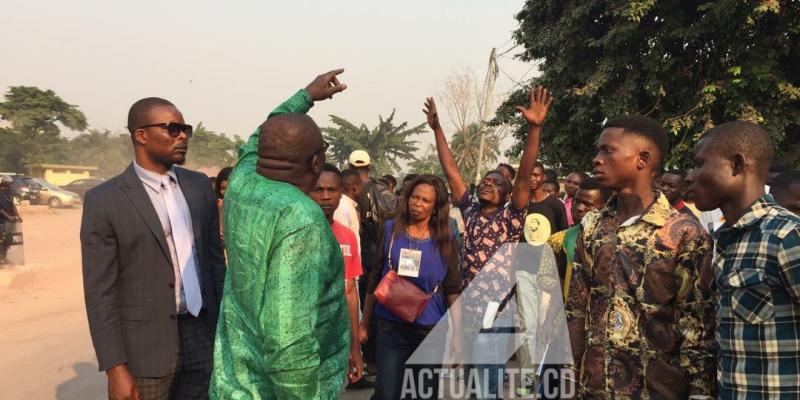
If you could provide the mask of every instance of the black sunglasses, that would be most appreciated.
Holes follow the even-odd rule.
[[[178,137],[184,131],[187,137],[188,138],[192,138],[193,128],[191,125],[169,122],[167,123],[161,123],[145,125],[140,127],[139,129],[142,129],[150,127],[159,127],[167,130],[170,136],[174,137]]]

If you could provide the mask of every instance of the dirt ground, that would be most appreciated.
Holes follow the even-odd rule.
[[[83,297],[79,234],[82,209],[65,209],[51,210],[46,207],[28,207],[22,209],[24,240],[25,265],[0,269],[0,400],[44,400],[48,399],[69,400],[91,400],[107,398],[105,374],[97,371],[97,364],[89,334]],[[343,391],[340,400],[367,400],[372,394],[372,389]]]
[[[0,269],[0,400],[44,400],[48,399],[69,400],[91,400],[107,398],[105,374],[99,372],[89,334],[83,297],[79,234],[81,209],[65,209],[51,210],[44,207],[22,208],[25,258],[26,265]],[[371,389],[344,393],[342,399],[367,399],[372,394]]]
[[[104,376],[97,371],[97,364],[90,341],[83,300],[79,240],[80,209],[51,210],[37,207],[22,209],[26,266],[0,269],[0,343],[0,399],[106,399]]]

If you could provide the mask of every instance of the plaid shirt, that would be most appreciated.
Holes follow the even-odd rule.
[[[732,226],[724,226],[715,233],[716,243],[714,266],[718,300],[717,316],[718,328],[716,335],[719,358],[717,369],[719,399],[800,399],[800,219],[775,203],[771,195],[765,195],[757,200],[745,214]]]

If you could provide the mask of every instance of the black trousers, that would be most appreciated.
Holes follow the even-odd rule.
[[[373,364],[376,364],[377,331],[377,324],[376,322],[377,318],[372,318],[370,325],[368,330],[369,334],[367,342],[361,346],[363,357],[365,362]],[[363,312],[367,290],[368,273],[367,269],[375,266],[366,266],[365,270],[358,282],[358,286],[361,311]]]
[[[415,400],[438,399],[439,385],[440,376],[438,374],[442,364],[434,365],[406,365],[408,360],[426,338],[429,332],[414,329],[411,325],[387,320],[377,317],[377,360],[378,370],[374,394],[371,400],[384,400],[411,399]],[[444,348],[444,342],[440,347]]]

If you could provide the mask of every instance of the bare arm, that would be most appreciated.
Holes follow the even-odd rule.
[[[362,319],[360,323],[359,332],[359,342],[362,344],[366,343],[368,339],[369,328],[375,304],[376,300],[374,294],[367,294],[365,297],[365,304],[363,310],[363,315]]]
[[[512,205],[519,210],[528,206],[530,194],[529,186],[529,182],[535,162],[538,156],[538,151],[541,127],[547,114],[549,107],[553,101],[553,97],[549,95],[547,90],[541,86],[535,88],[531,85],[530,94],[530,104],[528,108],[518,107],[517,108],[529,124],[528,134],[516,178],[515,178],[512,196]]]
[[[355,279],[347,279],[345,282],[345,289],[348,311],[350,319],[351,339],[351,347],[349,360],[350,368],[348,372],[348,377],[351,382],[355,382],[361,379],[363,371],[363,359],[360,348],[359,335],[359,306],[358,293],[356,287]]]
[[[16,221],[18,213],[10,214],[3,210],[0,210],[0,214],[2,214],[7,220],[12,221]],[[12,203],[12,208],[13,206],[16,211],[16,205],[15,207]]]
[[[459,295],[456,294],[452,295],[447,295],[446,299],[448,306],[448,313],[450,314],[452,331],[451,342],[453,360],[454,364],[451,366],[454,368],[460,365],[463,345],[462,340],[461,318],[460,305],[457,300],[458,300]]]
[[[438,156],[452,193],[455,199],[461,199],[466,191],[467,187],[462,178],[455,159],[448,145],[443,131],[440,125],[435,103],[433,98],[429,97],[425,104],[425,108],[423,111],[426,115],[428,124],[434,132]]]

